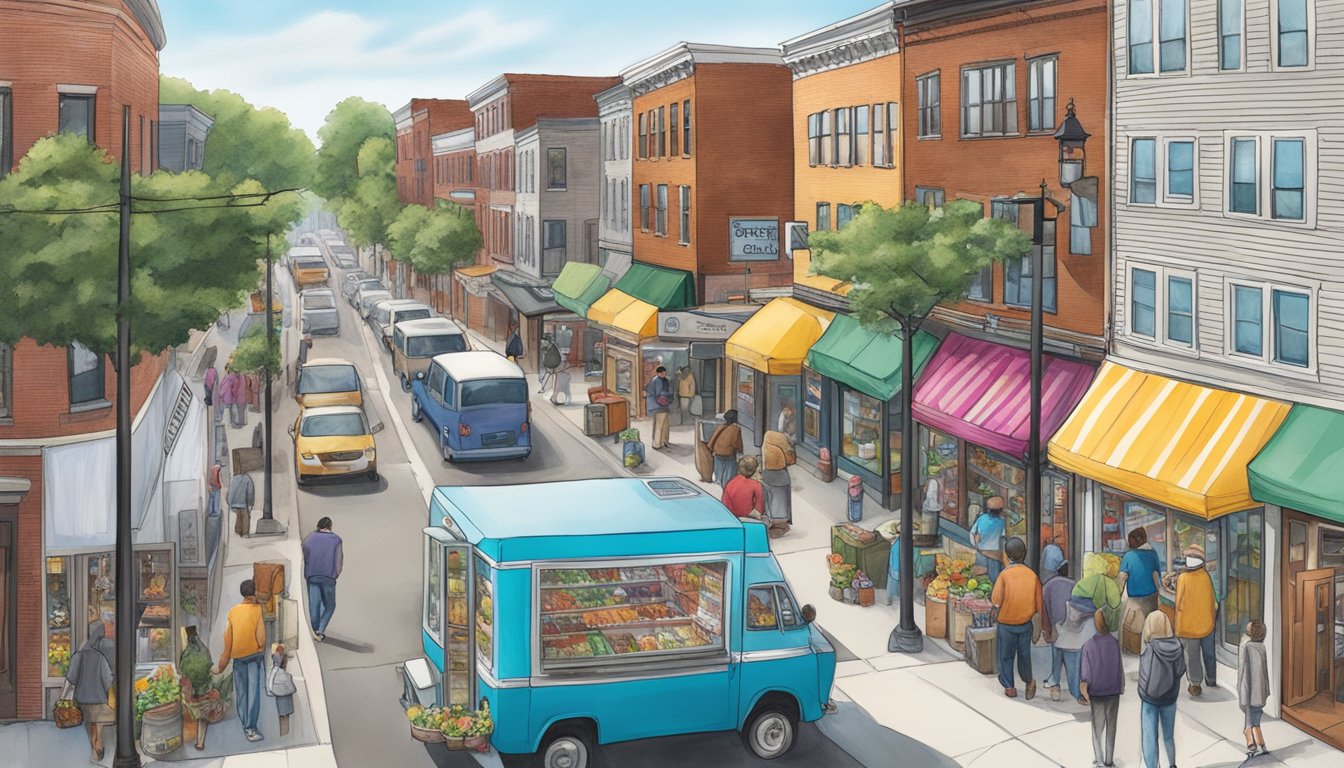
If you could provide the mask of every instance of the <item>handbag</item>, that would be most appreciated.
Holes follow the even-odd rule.
[[[703,398],[699,395],[694,395],[690,401],[690,413],[695,416],[702,416],[704,411],[703,406]]]
[[[658,394],[655,399],[658,406],[663,407],[668,407],[671,403],[671,396],[666,394]]]
[[[82,709],[71,699],[63,698],[55,702],[53,709],[53,719],[57,728],[70,728],[82,725],[83,721]]]
[[[115,711],[117,707],[116,687],[115,683],[109,688],[107,700],[107,705],[111,710]]]

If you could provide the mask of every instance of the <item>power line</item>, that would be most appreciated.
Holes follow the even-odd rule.
[[[144,209],[133,211],[133,213],[152,214],[199,210],[230,208],[235,209],[265,206],[276,195],[292,192],[301,192],[304,188],[286,188],[277,190],[224,195],[168,198],[132,197],[133,201],[149,203],[230,201],[223,205],[186,206],[162,209]],[[0,216],[15,214],[40,215],[72,215],[102,213],[117,213],[119,203],[112,202],[83,208],[55,209],[22,209],[11,206],[0,207]]]

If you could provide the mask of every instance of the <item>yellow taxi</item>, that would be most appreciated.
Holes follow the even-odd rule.
[[[291,274],[295,284],[301,289],[319,285],[326,285],[330,276],[330,271],[324,259],[320,256],[301,256],[290,259]]]
[[[300,406],[306,408],[331,405],[363,406],[362,385],[358,370],[352,362],[337,358],[317,358],[308,360],[299,371],[295,397]]]
[[[313,478],[362,475],[375,482],[378,478],[374,435],[384,429],[381,422],[371,427],[362,408],[348,405],[304,408],[289,430],[294,446],[296,480],[299,486],[307,485]]]

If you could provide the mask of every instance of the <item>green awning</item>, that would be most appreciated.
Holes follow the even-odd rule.
[[[607,292],[610,286],[610,280],[597,265],[577,262],[568,262],[551,285],[556,303],[581,317],[585,317],[591,304]]]
[[[1252,498],[1258,501],[1344,522],[1344,413],[1299,404],[1294,406],[1273,436],[1248,467],[1249,483]]]
[[[883,401],[891,400],[900,390],[901,382],[902,342],[899,336],[878,333],[863,327],[856,319],[847,315],[836,315],[829,327],[807,354],[806,366],[829,378],[847,385],[860,392]],[[916,375],[938,347],[939,339],[921,330],[915,337],[914,361]]]
[[[615,287],[623,292],[664,310],[678,310],[695,307],[695,286],[692,274],[685,271],[658,267],[634,261]]]

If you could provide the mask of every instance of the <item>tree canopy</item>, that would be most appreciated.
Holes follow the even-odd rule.
[[[387,242],[389,228],[401,212],[402,207],[397,195],[395,171],[395,146],[392,140],[382,137],[373,137],[364,142],[358,153],[359,174],[350,197],[337,200],[337,219],[355,245],[365,247]]]
[[[361,161],[360,156],[367,141],[372,138],[386,139],[389,144],[395,141],[395,125],[392,115],[384,106],[355,97],[340,101],[328,115],[324,124],[317,132],[322,145],[317,152],[316,176],[312,188],[321,196],[329,201],[357,198],[356,188],[366,166]],[[390,163],[395,164],[395,150]]]
[[[471,213],[458,205],[442,202],[432,210],[418,205],[405,206],[389,228],[389,245],[395,260],[410,263],[417,273],[428,275],[445,274],[460,266],[472,263],[483,242],[482,236]]]

